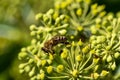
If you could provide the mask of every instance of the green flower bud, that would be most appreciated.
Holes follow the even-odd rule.
[[[83,53],[87,53],[89,50],[89,46],[85,46],[82,50]]]
[[[63,1],[61,4],[61,8],[63,9],[67,7],[67,2]]]
[[[67,55],[67,50],[65,48],[61,54],[61,58],[64,58],[62,59],[67,58],[68,54]]]
[[[94,69],[94,73],[95,72],[98,70],[99,66],[100,65],[96,65]]]
[[[24,70],[26,71],[24,72],[29,72],[31,69],[29,65],[25,66]]]
[[[65,24],[60,27],[63,27],[64,28],[69,26],[69,24]]]
[[[27,49],[27,51],[31,51],[33,48],[33,46],[28,46]]]
[[[22,48],[21,51],[22,52],[26,52],[28,50],[26,48]]]
[[[31,42],[31,44],[34,44],[32,45],[36,44],[37,40],[36,39],[32,39]]]
[[[53,11],[55,10],[51,9],[46,13],[49,15],[53,14],[55,12]]]
[[[111,46],[109,44],[107,47],[106,45],[106,49],[108,52],[111,48]]]
[[[77,70],[73,70],[72,75],[74,76],[72,77],[77,77],[79,72]]]
[[[53,19],[55,20],[59,15],[58,11],[57,13],[56,11],[53,15]]]
[[[49,20],[48,16],[47,15],[43,15],[43,20],[44,22],[48,22]]]
[[[108,55],[107,60],[107,62],[111,62],[112,60],[112,56],[110,55]]]
[[[118,53],[117,51],[115,54],[114,52],[114,57],[117,59],[120,55],[119,51]]]
[[[101,36],[98,36],[96,41],[98,42],[96,43],[101,43]]]
[[[80,46],[83,46],[83,42],[80,40],[82,39],[80,39],[77,44]]]
[[[91,3],[91,0],[85,0],[86,3],[89,4]]]
[[[22,58],[25,58],[29,55],[25,52],[20,52],[18,58],[19,56],[20,61]]]
[[[93,58],[93,63],[96,64],[97,64],[100,59],[98,58]]]
[[[104,70],[103,69],[100,75],[104,77],[109,73],[108,71]]]
[[[46,66],[45,65],[47,61],[46,60],[42,60],[41,62],[42,66]]]
[[[30,64],[34,63],[34,59],[29,59],[28,63]]]
[[[65,35],[67,31],[65,30],[67,29],[63,29],[58,31],[61,35]]]
[[[42,64],[40,60],[38,61],[37,62],[37,66],[40,67],[41,65]]]
[[[96,28],[100,29],[101,27],[101,25],[99,24],[94,25],[96,26]]]
[[[96,27],[95,26],[91,26],[91,28],[90,29],[92,34],[96,34],[97,32]]]
[[[90,54],[95,54],[95,50],[90,50]]]
[[[97,50],[98,49],[102,48],[102,46],[103,45],[99,44],[97,45],[96,46]]]
[[[39,35],[43,32],[43,28],[41,27],[39,27],[38,31],[36,31],[37,34],[35,35]]]
[[[98,79],[100,75],[98,73],[94,73],[91,75],[93,79]]]
[[[96,40],[96,36],[91,36],[90,39],[90,41]]]
[[[70,36],[70,39],[74,39],[74,36]]]
[[[37,76],[34,76],[29,79],[31,80],[36,80],[37,78]]]
[[[105,42],[106,41],[106,37],[105,36],[101,36],[101,42]]]
[[[101,22],[101,18],[98,18],[94,21],[98,24]]]
[[[60,19],[63,20],[65,17],[65,15],[60,15]]]
[[[21,69],[22,69],[28,64],[22,63],[24,64],[20,64],[19,67]]]
[[[38,49],[36,48],[34,48],[31,52],[33,55],[37,53]]]
[[[36,34],[36,31],[31,31],[30,35],[33,36],[37,35]]]
[[[99,17],[103,17],[106,13],[106,11],[103,11],[99,13]]]
[[[98,12],[97,9],[94,9],[91,11],[93,13],[91,14],[95,16]]]
[[[110,20],[114,19],[113,18],[113,15],[109,15],[107,19]]]
[[[77,8],[76,14],[79,16],[83,15],[82,14],[82,9],[80,7],[78,10]]]
[[[83,27],[82,26],[78,26],[77,29],[77,30],[81,32],[82,30],[83,32]]]
[[[49,59],[51,60],[55,59],[54,58],[52,54],[49,54]]]
[[[103,9],[104,11],[105,5],[102,5],[97,7],[98,12],[101,12]]]
[[[118,22],[120,22],[120,16],[118,19]]]
[[[42,18],[43,14],[42,13],[38,13],[35,17],[36,20],[38,20]]]
[[[49,74],[53,71],[53,67],[52,66],[48,66],[47,69],[48,74]]]
[[[92,4],[91,7],[92,10],[97,8],[98,4],[96,3],[94,4]]]
[[[52,60],[47,60],[48,65],[49,64],[52,64]]]
[[[82,56],[81,55],[77,55],[76,58],[76,59],[78,62],[82,60]]]
[[[31,77],[35,74],[35,67],[33,67],[31,71],[30,71],[28,75]]]
[[[45,76],[45,73],[41,73],[41,74],[37,76],[37,79],[44,80]]]
[[[35,28],[36,30],[36,25],[32,25],[31,24],[30,29],[32,32]]]
[[[97,44],[97,41],[92,41],[91,46],[92,44],[94,48]]]
[[[24,72],[24,69],[20,69],[19,72],[21,74],[25,73]]]
[[[107,57],[107,54],[105,54],[102,59],[104,61],[106,61]]]
[[[111,65],[111,69],[114,70],[116,69],[116,63],[115,62]]]
[[[40,35],[37,35],[37,39],[40,39]]]
[[[59,18],[56,18],[55,24],[56,26],[59,22],[60,24],[61,19],[58,17]]]
[[[108,22],[107,21],[106,19],[102,21],[102,25],[105,26],[106,26]]]
[[[76,45],[74,41],[72,41],[72,46],[75,46]]]
[[[57,72],[59,73],[63,71],[64,70],[64,66],[62,65],[58,65],[57,68]]]
[[[113,28],[112,26],[108,26],[107,29],[109,32],[112,32]]]

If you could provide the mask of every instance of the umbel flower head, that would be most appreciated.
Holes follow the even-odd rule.
[[[38,80],[45,79],[43,80],[50,79],[94,79],[94,77],[89,75],[91,75],[91,73],[95,73],[90,71],[93,70],[96,64],[98,64],[99,60],[99,58],[92,58],[94,51],[90,49],[90,45],[84,45],[82,41],[81,40],[77,43],[73,41],[69,46],[63,47],[62,51],[61,53],[55,52],[55,54],[47,54],[43,51],[41,51],[41,44],[39,44],[36,42],[32,43],[31,46],[25,47],[27,48],[22,48],[20,53],[19,54],[19,59],[23,61],[24,62],[19,65],[20,71],[20,73],[27,73],[29,76],[31,80]],[[100,75],[99,72],[98,74]]]
[[[67,32],[67,28],[69,25],[70,24],[66,23],[67,19],[66,19],[65,15],[60,14],[62,15],[57,14],[55,17],[54,13],[55,14],[57,13],[52,9],[49,10],[49,11],[44,14],[42,13],[38,13],[35,17],[35,18],[38,22],[38,24],[36,25],[34,24],[30,26],[31,34],[30,32],[31,36],[33,36],[38,37],[36,38],[42,40],[47,34],[51,34],[52,36],[59,35],[65,35]]]
[[[120,19],[118,18],[113,18],[113,16],[112,15],[108,15],[104,16],[106,12],[103,10],[105,6],[99,6],[96,4],[90,4],[92,0],[59,0],[61,1],[56,1],[55,5],[55,9],[51,9],[45,13],[38,13],[35,17],[35,18],[38,23],[30,26],[31,33],[29,34],[34,37],[33,38],[30,45],[26,47],[21,49],[21,51],[18,56],[19,60],[23,61],[22,62],[19,66],[20,73],[27,73],[30,78],[30,80],[61,80],[61,79],[68,80],[90,80],[109,79],[111,73],[112,70],[113,72],[116,68],[116,60],[118,60],[120,56]],[[54,38],[54,36],[63,36],[67,38],[68,44],[65,44],[64,39],[65,38],[61,38],[62,41],[60,41],[60,37]],[[83,40],[87,38],[86,42]],[[104,78],[108,76],[109,76],[108,78]]]
[[[73,35],[75,39],[74,40],[76,40],[76,39],[79,40],[79,38],[84,36],[84,40],[85,39],[90,37],[90,34],[88,30],[89,30],[88,27],[93,24],[95,24],[95,22],[96,18],[100,18],[105,17],[103,16],[107,13],[104,10],[105,6],[104,5],[100,5],[100,7],[96,2],[95,4],[91,4],[91,0],[57,0],[55,3],[55,7],[54,5],[56,12],[58,12],[60,14],[65,14],[69,19],[69,23],[72,28],[73,29],[75,30]],[[78,37],[79,36],[81,37]]]
[[[101,57],[101,61],[103,61],[103,65],[106,66],[106,69],[115,70],[116,68],[116,59],[119,59],[120,55],[120,18],[113,18],[112,14],[105,17],[106,18],[101,19],[99,23],[96,23],[96,25],[91,26],[91,33],[93,34],[95,34],[90,37],[91,47],[92,48],[95,50],[95,54],[100,57]]]

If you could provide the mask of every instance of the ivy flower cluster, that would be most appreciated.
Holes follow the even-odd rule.
[[[104,10],[104,6],[102,5],[100,6],[95,3],[96,4],[91,4],[91,0],[59,0],[55,2],[55,6],[54,9],[49,10],[45,13],[40,13],[36,14],[35,18],[38,24],[34,24],[30,26],[31,33],[30,34],[33,38],[30,45],[21,49],[21,51],[18,56],[19,60],[23,61],[22,62],[19,66],[19,70],[21,74],[23,73],[27,73],[30,79],[31,80],[63,80],[61,79],[68,80],[96,80],[115,79],[110,75],[114,75],[111,72],[116,70],[117,66],[117,62],[120,58],[120,18],[116,18],[115,19],[113,15],[105,15],[106,13]],[[54,36],[62,36],[66,37],[69,44],[66,44],[63,42],[58,43],[58,42],[54,42],[51,40]],[[46,50],[50,49],[54,49],[55,53],[46,52],[42,49],[44,46]],[[59,41],[60,39],[56,38],[54,41]],[[49,49],[49,45],[53,45],[52,46]],[[45,46],[46,43],[48,47]],[[49,42],[50,40],[50,44],[48,44]],[[54,43],[56,44],[53,46]]]
[[[96,21],[96,25],[92,25],[91,28],[91,33],[94,34],[90,37],[91,47],[92,48],[95,50],[95,55],[96,55],[101,58],[102,64],[102,65],[106,66],[104,68],[111,70],[115,70],[116,68],[116,59],[117,61],[120,55],[120,31],[119,32],[120,28],[120,18],[113,18],[113,16],[111,15],[109,15],[107,16],[102,19],[98,18]]]
[[[104,16],[106,13],[106,11],[104,11],[105,6],[104,5],[100,5],[100,7],[97,3],[91,4],[91,0],[59,0],[55,2],[55,11],[56,11],[60,14],[65,14],[69,19],[69,23],[72,28],[73,30],[74,28],[74,34],[71,35],[73,35],[72,38],[76,38],[73,40],[79,40],[79,38],[84,36],[84,38],[88,39],[90,36],[90,34],[88,30],[89,26],[95,23],[96,18],[100,18],[104,17]]]

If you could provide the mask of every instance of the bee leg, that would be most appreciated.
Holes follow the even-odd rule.
[[[55,54],[55,51],[53,50],[48,51],[52,54]]]
[[[49,52],[47,48],[43,47],[41,48],[44,52],[48,53]]]
[[[67,45],[68,44],[70,43],[66,41],[67,42],[62,42],[62,43]]]
[[[62,50],[61,49],[59,54],[60,56],[63,51],[64,50]]]

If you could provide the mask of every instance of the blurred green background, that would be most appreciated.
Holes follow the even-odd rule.
[[[18,54],[19,53],[21,48],[30,44],[30,42],[31,38],[29,34],[30,33],[29,28],[30,25],[34,23],[36,23],[34,19],[35,14],[39,12],[46,12],[46,11],[54,6],[54,0],[0,0],[0,80],[29,80],[27,76],[19,74],[18,66],[20,62],[17,58]],[[99,4],[105,4],[106,6],[106,11],[108,12],[112,12],[116,13],[116,12],[120,11],[120,6],[119,8],[120,0],[93,0],[93,2],[97,2]]]

